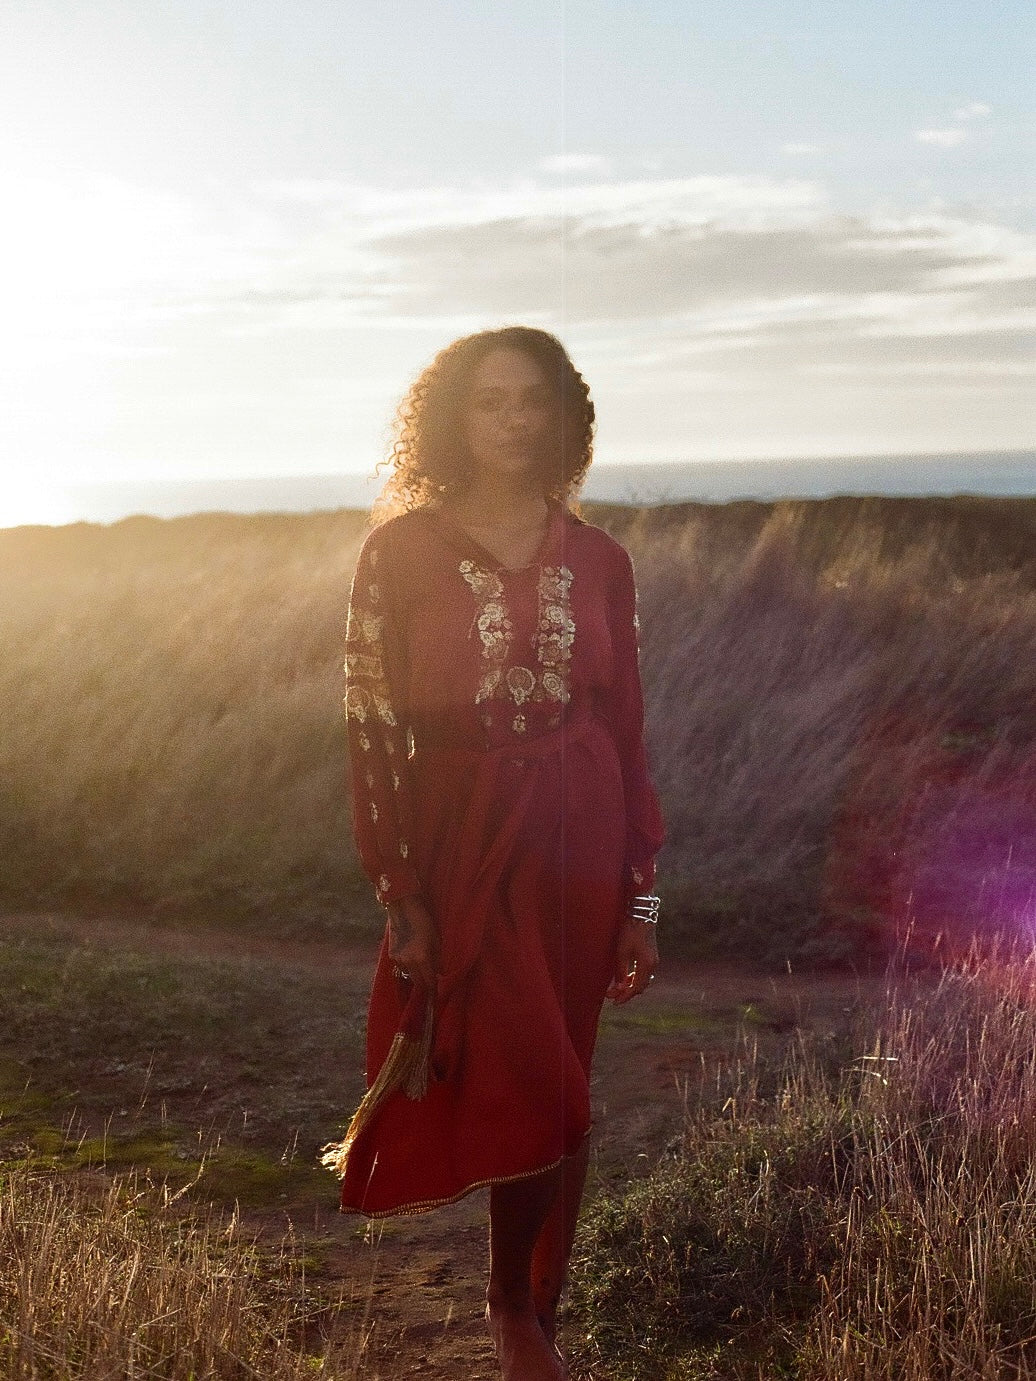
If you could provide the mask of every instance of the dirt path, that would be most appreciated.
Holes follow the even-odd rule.
[[[863,1010],[872,1011],[886,999],[884,978],[841,975],[758,974],[723,965],[691,966],[669,962],[648,994],[626,1008],[605,1007],[592,1088],[596,1124],[589,1193],[617,1186],[648,1170],[660,1151],[678,1136],[686,1110],[714,1085],[717,1071],[735,1056],[740,1042],[754,1043],[766,1059],[777,1060],[793,1038],[844,1039]],[[329,1303],[343,1294],[347,1307],[338,1313],[334,1334],[365,1341],[357,1375],[376,1381],[422,1376],[450,1381],[492,1381],[497,1375],[483,1320],[487,1225],[486,1191],[429,1215],[388,1220],[372,1225],[337,1214],[332,1180],[325,1198],[303,1200],[243,1215],[262,1235],[279,1240],[288,1226],[302,1241],[315,1288]],[[272,961],[285,970],[327,971],[346,964],[360,985],[373,970],[374,947],[314,943],[125,919],[60,918],[60,927],[81,942],[161,955]],[[40,926],[44,917],[0,918],[0,929],[10,934]]]

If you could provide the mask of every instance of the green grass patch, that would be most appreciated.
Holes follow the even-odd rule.
[[[729,1035],[733,1028],[734,1018],[720,1014],[705,1013],[688,1007],[662,1007],[655,1005],[640,1008],[616,1007],[607,1005],[602,1013],[602,1030],[637,1031],[657,1035],[682,1035],[699,1038]]]
[[[198,1178],[198,1192],[222,1201],[272,1205],[298,1197],[334,1199],[334,1180],[315,1163],[320,1146],[337,1135],[361,1093],[366,976],[243,960],[155,955],[79,943],[67,935],[52,933],[0,939],[0,988],[5,992],[5,1018],[0,1034],[0,1154],[8,1160],[43,1160],[57,1168],[136,1168],[176,1186]]]

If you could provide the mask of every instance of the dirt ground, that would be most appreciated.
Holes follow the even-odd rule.
[[[592,1086],[595,1121],[589,1195],[615,1188],[648,1169],[661,1151],[679,1135],[686,1109],[715,1089],[718,1073],[753,1043],[767,1062],[775,1065],[792,1041],[845,1042],[887,999],[883,975],[760,973],[727,965],[690,965],[663,961],[657,981],[644,997],[622,1008],[605,1007]],[[371,1223],[337,1213],[334,1181],[329,1178],[326,1195],[312,1192],[277,1206],[242,1211],[245,1223],[265,1239],[278,1240],[289,1229],[302,1244],[318,1295],[326,1301],[333,1334],[364,1344],[357,1374],[374,1381],[419,1377],[456,1381],[489,1381],[498,1376],[483,1319],[487,1247],[487,1194],[484,1190],[430,1214]],[[347,965],[358,992],[364,988],[375,965],[373,947],[344,953],[337,946],[121,920],[62,920],[87,942],[172,956],[205,953],[217,958],[274,961],[286,971],[325,971]],[[5,918],[0,927],[9,936],[34,923],[32,918]]]

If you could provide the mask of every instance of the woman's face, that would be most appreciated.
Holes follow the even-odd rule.
[[[501,347],[486,354],[474,371],[464,417],[465,438],[477,471],[484,477],[517,477],[535,471],[543,472],[543,464],[556,430],[558,411],[554,393],[539,365],[521,350]]]

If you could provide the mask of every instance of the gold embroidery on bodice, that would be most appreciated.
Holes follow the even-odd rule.
[[[487,571],[468,558],[459,563],[459,570],[476,600],[476,625],[482,645],[483,668],[475,698],[476,705],[495,699],[511,700],[517,711],[511,723],[515,733],[525,733],[527,724],[522,708],[528,701],[567,704],[570,698],[568,671],[575,631],[569,595],[573,574],[566,566],[541,566],[537,584],[537,624],[533,639],[538,667],[534,669],[520,664],[506,666],[513,638],[513,626],[506,602],[503,583],[498,573]]]

